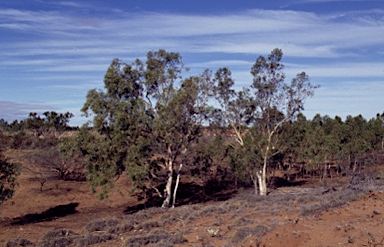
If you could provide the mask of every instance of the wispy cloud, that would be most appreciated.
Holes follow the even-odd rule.
[[[0,101],[0,118],[2,118],[6,120],[7,121],[12,121],[16,119],[21,120],[27,118],[29,113],[32,112],[37,112],[41,114],[43,112],[49,110],[53,110],[56,108],[54,107],[43,104],[29,103],[19,103],[7,101]]]
[[[18,30],[45,34],[44,43],[40,44],[44,48],[36,48],[25,51],[30,55],[59,54],[71,54],[90,55],[98,52],[117,53],[125,50],[146,51],[157,44],[167,47],[178,47],[187,52],[217,52],[250,53],[257,51],[257,47],[274,46],[285,46],[290,52],[290,56],[325,57],[343,56],[343,49],[357,47],[363,45],[380,45],[384,37],[384,32],[379,32],[376,20],[368,16],[364,19],[343,20],[333,19],[307,12],[276,10],[253,10],[235,14],[206,16],[156,13],[142,13],[138,14],[122,13],[111,18],[103,19],[97,17],[87,18],[81,18],[57,12],[25,11],[10,9],[0,10],[0,19],[3,23],[1,27],[5,29]]]
[[[273,10],[257,9],[219,14],[191,14],[159,12],[134,12],[117,11],[111,8],[100,8],[73,1],[43,2],[47,5],[54,5],[53,10],[29,10],[13,8],[0,8],[0,69],[2,85],[10,85],[20,83],[19,88],[36,87],[52,90],[58,87],[60,92],[49,91],[50,100],[67,92],[80,94],[79,101],[84,100],[87,85],[102,85],[103,75],[112,59],[117,57],[128,63],[138,57],[144,57],[146,52],[162,48],[171,51],[179,52],[191,62],[188,66],[199,72],[206,67],[220,67],[227,66],[231,68],[238,87],[248,84],[251,80],[249,71],[257,56],[267,54],[275,47],[283,48],[286,63],[286,74],[289,79],[304,70],[316,81],[343,80],[354,78],[361,79],[366,78],[370,83],[384,77],[384,47],[384,11],[379,9],[321,14],[313,12],[286,10]],[[308,102],[317,102],[332,94],[331,88],[324,87],[314,99]],[[41,96],[18,92],[17,97],[24,97],[28,99]],[[33,109],[27,105],[14,103],[13,109]],[[340,96],[338,100],[344,99],[342,90],[335,90]],[[319,2],[323,0],[307,0],[300,3]],[[11,101],[4,101],[0,106],[11,105]],[[3,94],[7,100],[10,96]]]
[[[340,79],[341,77],[346,78],[384,78],[384,62],[363,62],[365,63],[358,62],[354,63],[350,62],[346,62],[342,63],[333,63],[310,65],[291,65],[285,72],[292,74],[294,70],[295,72],[305,71],[312,76],[322,78],[320,77],[336,78]]]
[[[77,2],[66,1],[62,1],[58,3],[59,5],[63,6],[78,7],[76,8],[84,7],[84,4],[77,3]],[[87,7],[89,7],[88,5]]]

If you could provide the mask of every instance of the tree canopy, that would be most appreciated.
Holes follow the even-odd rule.
[[[88,178],[94,186],[100,186],[110,185],[115,176],[124,172],[128,174],[134,183],[136,188],[140,188],[147,193],[154,191],[164,200],[163,207],[169,207],[173,196],[173,206],[176,197],[177,185],[172,194],[172,185],[175,166],[180,171],[183,164],[183,158],[187,153],[190,146],[197,138],[203,121],[207,102],[203,94],[204,80],[198,77],[193,77],[182,79],[181,74],[184,69],[180,54],[174,53],[169,53],[163,50],[154,52],[149,52],[145,63],[139,60],[131,64],[126,64],[117,59],[113,60],[104,78],[105,90],[93,90],[89,91],[86,102],[82,110],[88,115],[93,114],[93,127],[100,135],[93,138],[85,151],[90,162]],[[159,186],[166,183],[164,192]]]
[[[87,178],[95,192],[104,197],[113,186],[116,178],[126,174],[131,180],[135,189],[139,189],[145,196],[157,195],[162,202],[163,207],[174,206],[181,174],[185,166],[194,174],[208,174],[212,168],[214,174],[218,174],[220,168],[224,178],[237,180],[251,180],[257,194],[266,195],[268,172],[280,166],[299,164],[302,171],[315,167],[323,171],[321,178],[328,177],[329,163],[337,162],[344,170],[348,168],[340,161],[348,157],[352,172],[358,169],[361,154],[375,148],[383,148],[383,118],[380,114],[374,119],[367,121],[361,117],[347,117],[344,123],[339,117],[333,118],[317,115],[311,120],[307,120],[302,113],[306,99],[313,96],[317,86],[312,84],[308,75],[304,72],[300,72],[286,84],[282,49],[275,48],[267,57],[259,56],[250,70],[254,80],[246,87],[239,89],[236,85],[229,68],[219,68],[216,72],[206,69],[199,75],[183,78],[185,68],[180,54],[161,50],[148,52],[145,62],[137,59],[131,63],[126,63],[118,59],[113,60],[104,77],[104,89],[93,89],[89,91],[82,111],[93,118],[90,126],[84,126],[75,141],[66,146],[65,150],[71,150],[71,154],[77,153],[77,157],[83,156],[87,165]]]

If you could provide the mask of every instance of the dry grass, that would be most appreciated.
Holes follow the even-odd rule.
[[[110,229],[115,229],[118,224],[119,226],[119,221],[115,219],[98,219],[90,222],[86,225],[84,230],[85,230],[86,233],[90,233],[100,231],[110,232]]]
[[[173,246],[176,244],[180,244],[186,241],[185,240],[183,236],[183,235],[179,233],[171,234],[163,232],[153,232],[143,236],[137,237],[133,237],[129,238],[124,242],[123,246],[126,247],[132,247],[149,246],[147,245],[154,246],[165,246]]]
[[[262,216],[283,215],[286,209],[290,208],[290,213],[294,213],[300,217],[308,217],[343,206],[351,202],[362,199],[366,194],[373,190],[384,190],[384,177],[379,179],[361,175],[353,177],[347,185],[336,187],[303,188],[299,187],[273,191],[266,197],[255,195],[250,191],[243,191],[234,198],[221,202],[181,206],[173,209],[153,208],[142,210],[135,213],[126,215],[121,218],[110,218],[93,220],[86,225],[81,233],[76,233],[70,230],[54,230],[44,233],[37,245],[45,247],[52,246],[87,246],[107,242],[112,239],[126,239],[122,246],[172,246],[186,242],[185,236],[192,234],[197,230],[196,224],[204,224],[201,219],[208,218],[214,219],[204,225],[204,229],[210,227],[221,229],[219,238],[227,241],[225,246],[239,246],[249,238],[258,239],[281,223],[277,220],[265,222],[257,221]],[[21,246],[34,246],[34,244],[25,239],[19,238],[6,243],[6,247]],[[209,235],[208,240],[198,243],[204,246],[210,246]]]
[[[16,238],[18,239],[8,241],[6,242],[5,247],[14,247],[25,246],[25,247],[29,246],[31,247],[36,246],[35,244],[26,239],[22,238]]]
[[[265,233],[269,231],[269,230],[266,226],[262,225],[258,225],[254,228],[251,228],[247,227],[238,229],[235,234],[232,238],[232,242],[236,244],[240,244],[244,242],[248,237],[260,237],[264,235]]]

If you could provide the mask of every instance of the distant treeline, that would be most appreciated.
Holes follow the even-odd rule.
[[[31,112],[27,118],[23,120],[17,121],[19,120],[14,120],[13,122],[9,123],[5,120],[1,118],[0,121],[0,129],[4,131],[13,131],[30,130],[34,131],[38,134],[51,130],[60,131],[68,130],[77,129],[77,127],[72,127],[68,125],[69,121],[74,115],[70,112],[62,113],[58,113],[54,111],[46,111],[41,116],[35,112]]]

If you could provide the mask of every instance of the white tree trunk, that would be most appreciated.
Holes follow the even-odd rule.
[[[177,174],[176,182],[174,190],[173,197],[172,208],[176,207],[175,206],[176,197],[179,183],[180,177],[180,173],[183,165],[181,163]]]
[[[173,163],[170,159],[167,164],[168,174],[168,178],[165,189],[164,194],[165,199],[162,205],[163,208],[169,207],[171,199],[172,193],[173,172]]]
[[[258,179],[259,183],[259,194],[263,196],[266,196],[267,194],[266,170],[267,168],[268,162],[269,146],[270,148],[271,139],[272,135],[270,135],[268,141],[268,145],[265,152],[264,157],[263,166],[262,168],[257,174]]]
[[[262,170],[256,174],[257,176],[259,187],[259,195],[264,196],[268,195],[267,194],[266,178],[265,173],[264,174]]]

